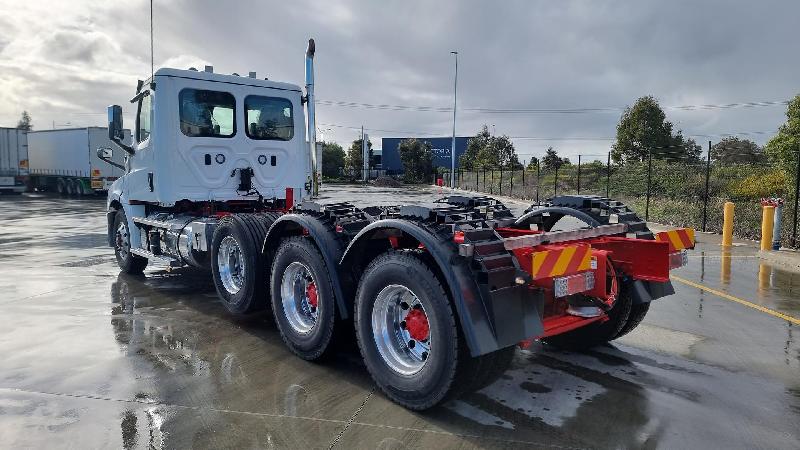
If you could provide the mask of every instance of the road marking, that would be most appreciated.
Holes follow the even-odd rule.
[[[787,321],[796,325],[800,325],[800,319],[779,312],[762,306],[736,297],[726,293],[673,275],[671,279],[701,290],[711,293],[720,297],[743,305]]]

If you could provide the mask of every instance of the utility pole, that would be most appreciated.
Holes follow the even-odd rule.
[[[453,121],[453,125],[451,147],[451,177],[450,184],[451,188],[455,188],[455,180],[456,152],[456,121],[457,99],[457,88],[458,66],[458,51],[453,51],[451,52],[455,57],[455,65],[454,86]]]

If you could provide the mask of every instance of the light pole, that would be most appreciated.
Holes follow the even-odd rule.
[[[457,86],[458,64],[458,51],[453,51],[451,52],[455,57],[455,64],[454,87],[454,95],[453,118],[453,125],[451,147],[451,163],[450,184],[451,188],[455,189],[455,178],[456,156],[456,118],[457,96]]]

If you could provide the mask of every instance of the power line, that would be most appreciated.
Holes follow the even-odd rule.
[[[469,107],[459,109],[463,112],[494,114],[575,114],[620,112],[625,111],[627,107],[590,107],[568,108],[502,108]],[[331,100],[317,100],[317,105],[344,107],[362,109],[398,111],[432,112],[449,113],[453,111],[453,107],[445,107],[410,105],[377,104]],[[778,101],[756,101],[718,104],[680,105],[663,107],[665,109],[687,111],[710,110],[722,110],[742,108],[754,108],[787,105],[790,100],[780,100]]]

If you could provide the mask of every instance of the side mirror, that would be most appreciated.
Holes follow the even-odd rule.
[[[121,106],[117,105],[112,105],[107,108],[108,116],[108,136],[110,141],[111,141],[131,155],[133,155],[134,151],[132,147],[122,142],[124,136],[122,110]],[[105,161],[105,159],[101,157],[98,152],[98,156]]]
[[[117,105],[112,105],[108,107],[108,127],[109,139],[112,141],[120,141],[124,138],[122,110],[121,106]]]

